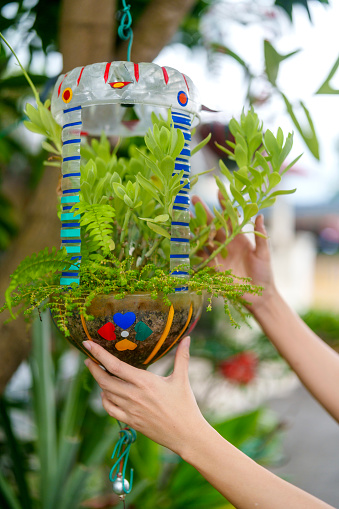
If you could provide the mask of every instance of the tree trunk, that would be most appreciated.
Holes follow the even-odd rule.
[[[152,0],[148,5],[135,27],[132,25],[134,36],[131,56],[131,60],[135,62],[152,62],[159,53],[163,47],[171,41],[182,19],[189,13],[197,0]],[[127,48],[127,42],[120,45],[116,55],[116,60],[126,60]]]
[[[60,38],[59,41],[60,50],[63,55],[63,66],[64,72],[69,71],[76,67],[90,64],[98,62],[107,62],[111,61],[113,57],[115,37],[115,20],[116,4],[115,0],[63,0],[61,8]]]

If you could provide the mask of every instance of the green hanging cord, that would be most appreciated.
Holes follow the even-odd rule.
[[[127,52],[127,60],[131,62],[131,51],[133,40],[133,31],[131,27],[132,21],[132,17],[130,13],[130,4],[126,5],[126,1],[122,0],[123,6],[122,15],[118,29],[118,33],[119,37],[123,40],[129,40]]]
[[[123,497],[131,491],[133,483],[133,469],[130,470],[130,481],[126,481],[126,471],[130,449],[133,442],[135,442],[137,435],[134,429],[127,426],[122,429],[121,423],[117,421],[120,428],[119,432],[120,436],[119,440],[115,447],[112,455],[112,459],[116,459],[116,461],[112,467],[109,476],[110,480],[113,484],[113,491]]]

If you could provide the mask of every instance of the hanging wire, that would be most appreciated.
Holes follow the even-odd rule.
[[[118,28],[118,33],[119,37],[123,40],[129,40],[127,52],[127,60],[131,62],[131,51],[133,40],[133,31],[131,27],[132,21],[132,17],[130,11],[130,4],[126,5],[126,1],[122,0],[123,5],[122,14],[119,27]]]
[[[119,433],[120,437],[115,447],[112,456],[112,460],[117,456],[116,461],[112,467],[109,475],[110,481],[114,483],[120,473],[122,476],[122,484],[124,493],[126,494],[130,493],[132,488],[133,482],[133,469],[130,470],[130,475],[129,486],[127,489],[125,486],[126,471],[131,444],[135,442],[137,435],[135,430],[127,426],[123,428],[118,420],[118,422],[120,429]]]

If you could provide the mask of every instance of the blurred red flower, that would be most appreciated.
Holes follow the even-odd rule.
[[[243,352],[230,357],[226,360],[220,363],[219,368],[222,375],[226,378],[240,384],[246,385],[250,382],[255,378],[258,364],[258,359],[254,352],[249,351],[247,352]]]

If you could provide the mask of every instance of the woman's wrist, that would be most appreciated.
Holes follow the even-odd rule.
[[[282,298],[276,287],[273,282],[269,287],[263,290],[262,295],[255,299],[255,300],[249,307],[248,305],[248,310],[252,313],[255,319],[260,322],[262,318],[270,312]]]

